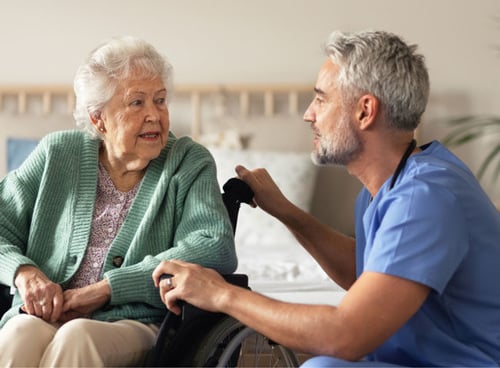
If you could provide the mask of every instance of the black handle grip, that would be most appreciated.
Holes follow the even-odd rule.
[[[253,190],[250,187],[247,183],[240,179],[236,178],[230,178],[223,186],[224,195],[230,196],[231,198],[240,202],[250,203],[253,198],[254,194]]]
[[[232,225],[234,231],[236,231],[236,225],[240,206],[241,202],[249,204],[252,200],[254,196],[254,192],[252,190],[249,185],[240,179],[236,178],[231,178],[223,185],[223,189],[224,193],[222,195],[224,203],[229,215]]]

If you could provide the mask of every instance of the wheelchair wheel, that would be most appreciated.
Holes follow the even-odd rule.
[[[284,347],[273,342],[267,338],[253,330],[243,325],[238,321],[228,316],[226,316],[204,337],[193,359],[193,366],[206,367],[297,367],[299,364],[295,355],[292,351]]]

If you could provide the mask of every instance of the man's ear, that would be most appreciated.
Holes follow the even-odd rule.
[[[358,100],[356,108],[356,117],[358,121],[360,130],[364,130],[370,128],[374,123],[379,112],[379,100],[375,96],[368,94],[361,96]]]

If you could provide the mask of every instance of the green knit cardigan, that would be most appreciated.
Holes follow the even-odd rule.
[[[152,280],[152,271],[162,260],[181,259],[215,269],[222,273],[234,272],[237,262],[231,225],[220,194],[215,163],[207,149],[186,137],[178,139],[170,132],[168,143],[159,156],[150,162],[130,210],[108,251],[101,276],[107,278],[111,289],[111,299],[108,305],[94,314],[91,318],[109,321],[123,319],[132,319],[147,323],[160,322],[166,311]],[[41,269],[51,280],[64,286],[76,272],[85,254],[91,229],[98,174],[98,155],[100,143],[79,130],[51,133],[41,140],[37,147],[20,168],[10,173],[0,181],[0,283],[12,286],[16,270],[22,265],[33,265]],[[17,292],[13,301],[13,307],[3,316],[0,325],[17,313],[22,301]]]

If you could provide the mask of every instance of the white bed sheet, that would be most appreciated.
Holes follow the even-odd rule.
[[[293,292],[265,292],[261,291],[260,293],[274,299],[294,303],[304,304],[327,305],[338,306],[345,294],[345,291],[331,290],[329,291],[315,291]]]
[[[331,280],[312,257],[296,242],[291,242],[264,247],[242,246],[237,244],[237,250],[239,261],[237,272],[247,274],[249,278],[249,285],[252,290],[273,298],[289,302],[312,304],[321,304],[338,305],[345,293],[343,289]]]
[[[333,282],[329,281],[325,281],[320,283],[316,282],[291,282],[287,281],[263,283],[264,282],[251,282],[250,279],[249,285],[251,289],[262,294],[275,299],[288,302],[308,304],[314,304],[339,305],[346,292]]]

